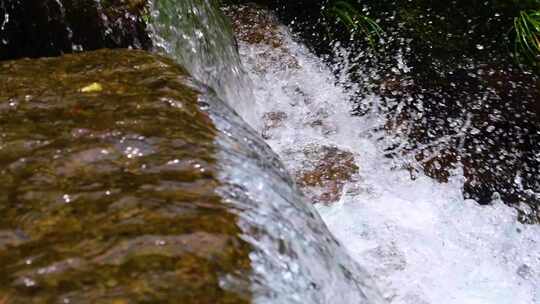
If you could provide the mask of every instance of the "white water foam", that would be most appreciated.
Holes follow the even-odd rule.
[[[331,70],[303,46],[294,41],[283,26],[280,30],[284,45],[279,47],[262,44],[248,44],[240,42],[241,58],[253,82],[258,110],[262,113],[279,113],[279,123],[267,129],[259,127],[258,131],[265,134],[271,147],[280,155],[288,170],[295,172],[301,169],[306,156],[301,151],[306,147],[314,145],[331,145],[354,154],[360,173],[344,188],[344,194],[339,202],[328,206],[319,205],[317,208],[330,229],[351,254],[376,280],[389,303],[426,304],[485,304],[540,304],[540,226],[525,226],[517,222],[515,211],[500,202],[487,206],[480,206],[462,196],[463,181],[459,173],[445,185],[423,176],[411,181],[409,172],[401,168],[400,160],[384,158],[383,146],[373,131],[384,122],[376,113],[370,116],[356,117],[350,115],[349,95],[343,86],[337,85]],[[374,96],[372,104],[376,105],[378,98]]]

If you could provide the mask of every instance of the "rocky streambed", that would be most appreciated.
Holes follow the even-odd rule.
[[[408,69],[403,62],[381,79],[370,70],[375,61],[351,62],[351,54],[321,38],[309,47],[312,31],[302,32],[304,22],[320,12],[312,5],[291,26],[309,46],[302,45],[277,16],[288,21],[292,11],[308,2],[262,1],[278,12],[253,4],[222,7],[229,20],[219,10],[217,1],[196,0],[116,1],[51,1],[33,2],[0,0],[0,61],[0,81],[0,303],[461,303],[475,298],[501,304],[508,299],[536,304],[539,260],[536,226],[518,223],[516,211],[502,203],[516,206],[522,222],[534,223],[538,216],[533,174],[538,170],[536,112],[528,110],[534,95],[523,91],[521,85],[489,72],[493,96],[461,108],[467,119],[447,120],[453,127],[426,129],[445,133],[422,132],[424,123],[451,115],[424,102],[427,96],[453,102],[452,90],[444,97],[409,91]],[[523,115],[505,111],[494,100],[506,99],[513,105],[524,95]],[[481,192],[490,198],[486,207],[462,196]],[[507,134],[517,137],[516,145],[500,145]],[[456,74],[456,84],[465,78],[470,90],[479,83]],[[335,52],[324,61],[312,52]],[[499,196],[491,199],[492,191],[503,189]],[[352,111],[367,105],[369,111]],[[330,233],[319,212],[339,241]],[[481,124],[489,119],[501,124]]]
[[[2,303],[279,303],[327,303],[331,299],[378,304],[379,295],[369,277],[333,238],[318,215],[301,197],[275,155],[239,117],[208,88],[191,78],[184,69],[170,59],[135,50],[103,50],[53,58],[0,62],[0,295]]]

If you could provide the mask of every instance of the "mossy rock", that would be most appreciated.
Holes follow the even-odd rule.
[[[248,303],[251,297],[247,278],[250,274],[249,246],[241,239],[236,217],[223,202],[216,189],[221,184],[217,178],[215,137],[218,132],[207,114],[199,109],[197,99],[201,94],[190,85],[192,81],[185,71],[170,60],[141,51],[103,50],[54,58],[0,62],[0,229],[0,303]],[[225,288],[228,281],[235,289]]]
[[[146,0],[109,0],[105,1],[85,0],[0,0],[0,60],[14,59],[25,57],[33,58],[55,56],[76,51],[96,50],[102,48],[124,48],[149,49],[152,45],[145,23],[148,12]]]

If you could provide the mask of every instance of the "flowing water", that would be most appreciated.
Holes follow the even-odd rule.
[[[306,162],[304,148],[314,145],[329,145],[353,153],[360,171],[357,177],[346,185],[341,200],[328,206],[318,204],[318,210],[333,233],[347,248],[353,257],[373,275],[382,287],[386,298],[393,303],[540,303],[540,227],[518,224],[515,211],[500,202],[483,207],[470,200],[464,200],[462,195],[463,177],[457,173],[448,184],[441,184],[424,176],[412,181],[409,171],[399,168],[404,160],[384,158],[384,133],[378,131],[385,121],[382,114],[375,111],[369,116],[357,117],[349,115],[352,107],[346,86],[355,87],[345,79],[337,86],[332,70],[300,44],[295,42],[283,26],[280,30],[284,44],[281,50],[265,44],[241,44],[240,51],[255,87],[255,94],[262,112],[285,113],[284,118],[279,126],[272,129],[268,143],[281,157],[291,172],[301,171]],[[371,104],[376,108],[378,101],[377,96],[373,96]],[[294,58],[295,64],[291,67],[289,63]]]
[[[462,197],[463,175],[457,169],[447,184],[441,184],[425,176],[412,179],[403,159],[385,157],[384,149],[388,147],[389,137],[381,128],[385,123],[384,114],[373,110],[363,117],[351,116],[350,93],[356,85],[347,80],[347,74],[337,80],[331,68],[294,40],[284,26],[276,26],[270,38],[259,40],[239,39],[239,58],[227,30],[213,23],[224,19],[207,17],[217,13],[208,1],[189,0],[176,4],[172,1],[162,1],[163,6],[157,5],[155,16],[163,17],[172,6],[176,11],[168,13],[169,20],[156,18],[154,28],[160,47],[186,65],[194,75],[211,86],[249,122],[260,122],[252,125],[278,155],[289,173],[295,177],[314,162],[304,151],[322,147],[331,147],[351,154],[359,170],[340,187],[339,201],[328,205],[317,204],[316,208],[334,235],[363,269],[350,262],[346,254],[330,240],[325,240],[317,231],[325,231],[316,214],[306,227],[299,224],[312,208],[303,204],[283,204],[288,200],[303,200],[294,193],[285,193],[283,185],[291,182],[285,173],[268,174],[280,169],[279,161],[264,150],[249,131],[244,138],[221,138],[220,144],[231,147],[241,141],[251,145],[269,160],[257,159],[258,163],[250,163],[243,151],[236,157],[222,159],[231,168],[241,168],[245,170],[229,170],[222,178],[244,186],[238,194],[248,195],[251,203],[239,208],[240,224],[244,231],[254,231],[262,227],[270,231],[270,239],[245,237],[258,250],[250,257],[259,281],[274,286],[274,294],[260,293],[259,303],[361,303],[355,285],[374,284],[368,280],[352,280],[337,269],[345,267],[356,278],[365,278],[370,274],[388,302],[408,304],[434,303],[513,303],[540,304],[540,226],[519,224],[515,210],[498,201],[484,207]],[[204,19],[192,33],[180,32],[171,16],[186,14],[192,14]],[[217,125],[223,130],[242,123],[221,118],[227,110],[209,103]],[[280,239],[289,241],[284,248],[293,248],[297,254],[291,255],[277,247]],[[278,213],[285,213],[290,222],[278,223],[273,220]],[[381,98],[372,95],[368,103],[376,108]],[[407,74],[406,63],[401,62],[396,68]],[[253,205],[257,201],[274,202],[269,206]],[[232,197],[232,201],[241,206],[244,199]],[[311,281],[318,281],[311,289],[303,284]],[[243,93],[238,95],[239,88],[253,90]],[[243,79],[242,70],[247,72],[248,80]]]
[[[152,2],[152,10],[151,17],[153,21],[150,25],[155,48],[162,53],[169,54],[178,60],[195,77],[202,82],[214,88],[219,97],[230,102],[238,112],[245,118],[249,118],[253,124],[259,115],[246,105],[247,100],[253,100],[248,82],[242,68],[229,22],[217,8],[217,0],[188,0],[184,1],[168,0],[160,0]]]
[[[153,8],[154,23],[152,28],[157,49],[175,58],[200,80],[215,89],[215,96],[210,92],[203,96],[209,96],[200,100],[201,108],[208,112],[220,135],[217,139],[219,176],[222,184],[219,195],[227,199],[226,203],[237,212],[239,220],[238,224],[244,233],[242,237],[253,248],[250,258],[253,271],[250,290],[256,303],[328,303],[335,301],[342,303],[383,303],[382,299],[370,276],[353,260],[333,237],[314,208],[303,199],[278,158],[254,131],[229,106],[244,116],[246,120],[257,116],[253,96],[240,63],[239,55],[230,32],[226,29],[229,25],[211,0],[190,0],[177,3],[170,1],[155,1]],[[234,278],[223,278],[223,288],[237,291],[242,285]],[[220,99],[225,99],[230,106],[224,105]]]

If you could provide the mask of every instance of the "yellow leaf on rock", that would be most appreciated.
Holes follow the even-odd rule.
[[[91,84],[87,86],[86,86],[79,90],[83,93],[86,93],[101,92],[103,89],[102,85],[96,82],[95,82]]]

